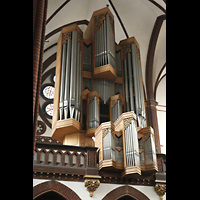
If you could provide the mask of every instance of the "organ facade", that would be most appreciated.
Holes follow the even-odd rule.
[[[120,173],[121,177],[138,177],[142,174],[151,174],[158,171],[155,146],[154,131],[152,127],[147,126],[145,113],[143,84],[141,71],[140,48],[137,40],[133,37],[120,41],[119,44],[115,44],[114,17],[107,7],[94,12],[84,34],[77,25],[73,24],[62,28],[57,46],[56,75],[53,113],[52,124],[52,137],[64,145],[87,146],[97,147],[99,163],[99,170],[115,171]]]

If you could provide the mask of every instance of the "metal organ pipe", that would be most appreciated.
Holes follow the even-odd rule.
[[[136,112],[138,119],[138,124],[140,127],[144,127],[145,125],[145,119],[144,104],[143,95],[142,78],[140,66],[140,62],[138,56],[137,49],[136,51],[136,46],[133,42],[133,44],[131,44],[131,54],[133,63],[132,63],[134,79],[134,83],[135,97],[136,108]]]
[[[130,111],[129,103],[129,99],[128,86],[128,74],[127,70],[126,59],[123,60],[124,68],[124,74],[125,78],[124,76],[125,82],[125,94],[126,106],[126,110],[127,112]]]
[[[88,124],[89,128],[98,128],[99,124],[99,108],[97,100],[97,98],[95,95],[90,103],[89,101],[89,114],[88,118],[89,116]]]
[[[76,57],[77,41],[77,31],[73,31],[72,34],[72,49],[71,62],[71,66],[70,83],[70,99],[69,104],[70,114],[70,118],[73,118],[74,117],[75,103],[75,94],[76,82],[75,78],[76,64]]]
[[[136,128],[134,123],[132,119],[129,125],[125,130],[125,143],[126,157],[126,161],[127,167],[134,166],[138,166],[139,168],[139,153],[138,140]]]
[[[107,15],[106,13],[105,18],[102,23],[99,27],[97,31],[95,33],[95,67],[99,67],[107,64],[111,64],[114,69],[116,68],[115,63],[115,47],[114,34],[110,21],[108,13]]]
[[[135,111],[134,105],[133,92],[133,81],[132,76],[131,61],[131,57],[130,53],[126,54],[128,55],[128,67],[129,81],[129,86],[130,100],[130,111]]]
[[[64,101],[64,117],[66,120],[68,116],[69,104],[69,91],[70,75],[70,71],[71,55],[71,39],[72,38],[68,39],[67,44],[67,53],[66,68],[65,82],[65,86]]]
[[[59,119],[61,120],[63,117],[63,110],[64,104],[63,106],[64,96],[64,87],[65,71],[66,55],[66,44],[63,44],[62,47],[62,61],[61,76],[60,91],[59,107]]]
[[[79,63],[79,59],[80,49],[80,45],[78,42],[77,47],[77,53],[76,51],[77,59],[77,68],[75,72],[76,72],[75,76],[76,78],[76,82],[77,86],[75,90],[75,118],[74,116],[75,120],[77,120],[78,114],[78,102],[79,92],[78,88],[79,84],[79,68],[80,70]]]
[[[80,42],[77,41],[77,34],[78,34],[76,30],[73,30],[71,36],[62,47],[62,61],[61,76],[60,89],[59,110],[59,120],[66,119],[68,118],[68,113],[70,114],[70,118],[74,118],[78,121],[80,121],[80,108],[81,98],[80,100],[81,92],[81,64],[82,52],[80,49]]]
[[[79,69],[79,79],[78,77],[79,81],[78,88],[77,87],[78,93],[78,120],[76,120],[80,122],[80,118],[81,108],[81,78],[82,70],[81,72],[82,68],[82,63],[81,65],[82,61],[82,53],[79,48],[79,53],[80,51],[79,55],[79,59],[78,57],[79,61],[79,67],[78,65]]]

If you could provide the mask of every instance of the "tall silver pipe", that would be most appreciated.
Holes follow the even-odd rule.
[[[133,147],[131,149],[131,166],[134,166],[134,144],[133,137],[134,131],[133,133],[133,128],[132,124],[129,125],[130,129],[130,141],[131,145],[129,146]],[[132,120],[131,121],[132,123]]]
[[[100,29],[98,29],[97,32],[97,43],[98,45],[97,48],[98,46],[97,51],[97,67],[101,66],[100,65]]]
[[[78,92],[79,90],[78,95],[78,121],[80,122],[81,107],[81,82],[82,78],[81,80],[82,68],[82,51],[80,51],[79,58],[79,69],[80,67],[79,72],[79,81]]]
[[[98,42],[97,37],[97,30],[95,33],[95,67],[97,67],[97,40]]]
[[[131,49],[132,63],[133,73],[134,79],[134,83],[135,97],[135,101],[136,107],[135,111],[138,119],[139,115],[138,114],[139,103],[139,99],[138,92],[139,94],[138,82],[139,76],[138,78],[137,73],[136,58],[136,52],[135,45],[134,47],[131,43]],[[138,121],[139,123],[139,120]]]
[[[80,68],[80,62],[79,64],[80,60],[79,58],[80,54],[80,44],[78,41],[77,45],[77,49],[76,56],[77,63],[76,63],[77,65],[75,73],[76,73],[75,75],[76,79],[76,83],[75,94],[75,120],[79,121],[78,120],[78,115],[79,99],[79,87],[78,89],[79,85],[80,80],[81,81],[79,77],[79,73],[81,73],[78,71],[82,70]]]
[[[91,118],[92,112],[91,101],[89,104],[89,110],[88,123],[89,128],[91,128],[92,127],[91,122]]]
[[[93,127],[96,128],[96,121],[97,117],[96,106],[97,108],[96,103],[96,96],[94,96],[94,101],[93,99],[94,103],[94,113],[93,117],[94,123]]]
[[[68,39],[67,44],[67,51],[66,66],[65,84],[64,100],[64,118],[67,119],[69,107],[69,94],[70,78],[70,73],[71,69],[70,71],[71,55],[71,39]]]
[[[129,85],[130,99],[130,109],[131,111],[135,111],[134,105],[133,94],[133,83],[132,76],[131,61],[131,56],[129,52],[127,56],[128,56],[128,66],[129,80]]]
[[[107,13],[106,16],[106,30],[107,44],[107,54],[108,64],[110,64],[110,56],[109,52],[110,48],[110,42],[109,31],[110,33],[109,26],[109,17]]]
[[[135,95],[136,105],[136,112],[138,119],[138,125],[142,127],[146,126],[145,125],[145,119],[144,106],[143,91],[142,82],[142,78],[140,66],[140,63],[136,49],[136,45],[133,43],[132,45],[131,43],[132,58],[133,62],[133,66],[134,82]]]
[[[129,166],[132,166],[132,138],[131,131],[131,127],[129,124],[128,129],[128,134],[129,132],[128,138],[129,144],[128,148],[129,156]]]
[[[101,53],[102,57],[102,61],[101,66],[105,65],[104,64],[104,43],[103,30],[103,22],[101,25],[102,38],[101,41],[102,46]]]
[[[130,111],[129,103],[129,99],[128,86],[128,75],[127,70],[126,59],[123,60],[124,68],[124,74],[125,78],[124,76],[125,80],[125,95],[126,99],[125,97],[126,103],[126,110],[127,112]]]
[[[126,129],[126,146],[127,150],[126,148],[127,162],[127,166],[129,166],[129,136],[128,138],[129,133],[128,135],[129,131],[128,126]]]
[[[99,27],[100,35],[99,40],[100,52],[99,50],[100,61],[99,66],[102,66],[102,26]]]
[[[76,82],[75,78],[76,64],[76,56],[77,40],[77,31],[73,31],[72,34],[72,49],[71,62],[71,66],[70,83],[70,100],[69,104],[70,112],[70,118],[73,118],[74,117],[75,101],[75,94]]]
[[[63,44],[62,47],[62,59],[61,74],[60,90],[59,108],[59,119],[62,120],[63,116],[63,110],[64,104],[63,106],[64,96],[64,87],[65,71],[66,55],[66,44]]]
[[[117,115],[116,120],[121,114],[121,107],[119,99],[117,101]]]
[[[132,119],[131,123],[133,135],[133,143],[134,155],[135,165],[138,166],[139,166],[139,151],[138,140],[137,131],[134,123]]]
[[[124,132],[125,136],[125,145],[126,159],[126,165],[129,166],[127,165],[128,161],[127,158],[128,160],[127,151],[127,130],[126,128]]]
[[[104,22],[103,26],[104,24],[104,54],[105,60],[105,64],[108,64],[107,59],[107,40],[106,27],[106,20],[105,18]]]

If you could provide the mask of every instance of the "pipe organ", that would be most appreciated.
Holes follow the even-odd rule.
[[[78,43],[78,33],[75,29],[74,31],[70,32],[66,37],[64,33],[62,48],[62,59],[60,87],[59,109],[59,120],[70,118],[74,118],[75,120],[80,121],[80,108],[81,80],[81,56],[82,54],[80,48],[80,40]]]
[[[111,24],[112,22],[112,17],[111,19],[108,13],[105,14],[101,14],[100,17],[96,17],[96,20],[101,22],[99,23],[101,23],[99,27],[95,29],[95,67],[99,67],[104,65],[109,64],[115,69],[115,46],[114,35],[114,31]]]
[[[122,176],[128,176],[141,175],[141,173],[157,172],[157,164],[153,129],[150,127],[146,127],[144,101],[144,95],[141,68],[139,44],[134,37],[123,40],[118,44],[115,43],[114,18],[110,10],[106,7],[93,13],[84,35],[78,25],[74,24],[62,28],[57,47],[56,75],[53,118],[52,125],[52,137],[66,145],[90,146],[94,146],[98,147],[99,155],[99,170],[118,170]]]

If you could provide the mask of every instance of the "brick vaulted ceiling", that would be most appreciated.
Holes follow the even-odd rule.
[[[55,56],[57,49],[57,43],[61,28],[66,25],[72,23],[77,22],[80,29],[84,32],[91,17],[93,12],[109,5],[109,8],[114,16],[115,26],[115,36],[117,45],[121,39],[122,40],[134,36],[140,45],[141,61],[144,86],[146,95],[147,95],[146,86],[146,68],[150,58],[151,64],[151,80],[152,90],[157,92],[156,93],[155,97],[158,104],[166,106],[165,96],[166,97],[165,89],[166,87],[166,75],[165,77],[166,69],[166,17],[166,1],[162,0],[89,0],[48,0],[47,15],[45,38],[43,61],[43,74],[56,65]],[[158,22],[158,18],[162,18],[160,25]],[[162,118],[158,121],[165,120]],[[159,27],[154,27],[158,24]]]

